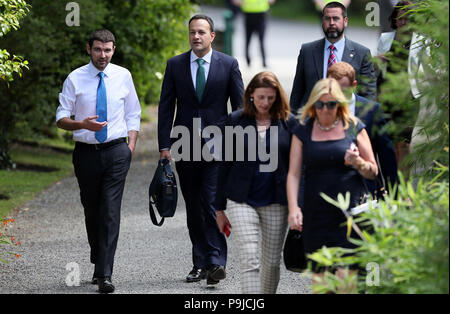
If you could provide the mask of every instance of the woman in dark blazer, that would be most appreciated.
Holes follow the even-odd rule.
[[[298,123],[290,111],[286,95],[276,76],[270,72],[261,72],[252,79],[245,92],[243,109],[231,113],[225,125],[225,137],[233,130],[233,141],[223,141],[234,144],[223,147],[225,155],[219,169],[219,176],[215,202],[218,226],[222,232],[227,233],[227,228],[233,228],[233,234],[239,244],[242,293],[275,293],[278,285],[280,270],[281,253],[287,228],[287,216],[286,179],[289,166],[289,154],[292,131]],[[261,267],[258,249],[259,235],[261,231],[262,237]],[[232,158],[225,157],[232,151]]]

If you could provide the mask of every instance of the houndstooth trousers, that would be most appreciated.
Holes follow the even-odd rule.
[[[287,223],[288,211],[287,206],[275,204],[255,208],[245,203],[237,203],[228,199],[226,212],[229,220],[232,226],[232,232],[233,236],[237,241],[240,254],[240,269],[242,293],[247,294],[272,294],[276,293],[277,288],[280,276],[280,268],[281,254],[287,229]],[[261,237],[261,254],[259,254],[259,241]]]

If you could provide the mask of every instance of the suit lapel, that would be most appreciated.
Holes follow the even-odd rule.
[[[191,64],[190,59],[191,51],[188,51],[186,54],[186,58],[184,62],[185,69],[184,70],[185,76],[187,80],[188,89],[189,89],[192,94],[193,98],[197,101],[195,105],[198,106],[198,102],[196,93],[192,79]]]
[[[211,58],[211,62],[207,79],[205,84],[205,88],[202,100],[201,104],[202,102],[203,104],[208,95],[209,91],[210,90],[214,80],[217,76],[217,72],[219,67],[219,64],[220,60],[217,53],[216,53],[213,49]]]
[[[318,80],[322,79],[323,74],[323,70],[324,64],[323,65],[324,59],[324,51],[325,39],[322,39],[316,47],[315,49],[315,53],[313,54],[315,67],[317,72]]]
[[[342,61],[346,62],[352,65],[353,67],[353,62],[355,58],[355,50],[351,41],[346,38],[345,42],[345,46],[342,58]]]

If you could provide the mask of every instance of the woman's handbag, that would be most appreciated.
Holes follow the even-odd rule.
[[[149,210],[151,219],[154,225],[162,226],[165,217],[172,217],[174,216],[177,204],[177,199],[178,195],[176,178],[170,166],[170,161],[164,158],[159,160],[158,165],[151,183],[149,187]],[[158,224],[154,210],[153,205],[155,206],[160,216],[162,217],[160,222]]]
[[[283,254],[284,263],[287,270],[295,272],[300,272],[304,271],[307,267],[307,260],[305,254],[304,246],[303,242],[302,233],[297,230],[290,229],[287,235],[286,240],[284,245]]]

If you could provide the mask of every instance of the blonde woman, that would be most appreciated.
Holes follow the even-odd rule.
[[[335,200],[339,193],[345,194],[348,190],[351,194],[351,206],[357,205],[364,190],[361,176],[370,179],[374,179],[378,171],[370,141],[363,124],[349,112],[348,101],[343,94],[337,81],[329,78],[317,82],[313,89],[309,99],[299,115],[300,124],[294,131],[291,144],[289,167],[287,179],[287,190],[289,214],[288,219],[291,228],[303,231],[305,250],[307,254],[312,253],[323,246],[353,248],[346,236],[346,227],[342,224],[347,220],[341,210],[328,203],[320,195],[321,191]],[[304,191],[303,208],[299,207],[298,200],[299,183],[304,168]],[[324,270],[318,268],[313,264],[315,272],[320,273]]]

